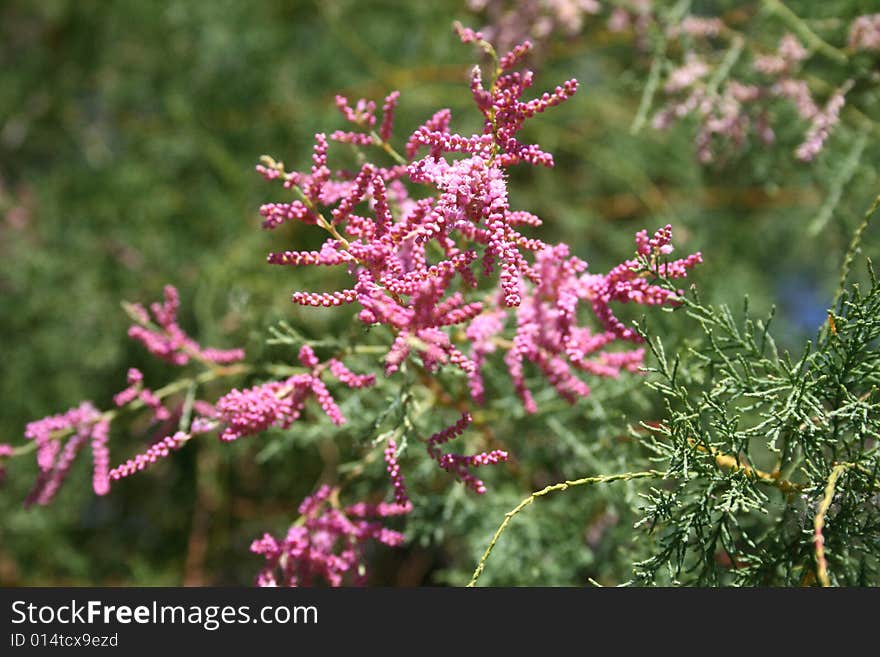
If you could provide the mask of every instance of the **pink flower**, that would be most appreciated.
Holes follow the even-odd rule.
[[[796,156],[803,161],[812,161],[822,149],[833,128],[839,121],[839,115],[845,103],[845,94],[853,85],[853,81],[849,80],[841,88],[836,90],[829,99],[821,112],[817,112],[812,118],[811,124],[804,141],[796,150]]]
[[[91,436],[91,445],[93,457],[93,489],[97,495],[104,495],[108,493],[110,489],[109,462],[110,456],[108,445],[110,426],[109,421],[102,419],[97,422],[92,429]]]
[[[218,418],[225,427],[220,436],[221,440],[232,441],[244,436],[260,433],[271,427],[287,428],[300,416],[305,403],[305,397],[310,387],[311,375],[298,375],[283,381],[273,381],[243,390],[233,389],[218,400],[216,407]]]
[[[637,260],[628,260],[611,270],[608,274],[600,276],[591,276],[584,279],[587,290],[587,296],[591,302],[595,313],[606,329],[621,339],[636,342],[641,340],[632,329],[624,325],[614,314],[610,307],[610,302],[635,303],[646,305],[666,305],[675,304],[674,293],[662,287],[650,284],[641,268]],[[699,252],[682,259],[669,262],[661,261],[660,256],[668,253],[671,245],[671,226],[667,225],[649,239],[645,230],[636,235],[639,256],[653,259],[657,274],[669,279],[673,279],[685,277],[689,269],[702,262],[702,257]]]
[[[311,347],[303,345],[299,353],[299,360],[310,372],[295,375],[283,381],[272,381],[243,390],[233,389],[218,400],[214,408],[216,423],[225,426],[219,437],[224,441],[232,441],[242,437],[258,434],[272,427],[286,429],[301,416],[309,397],[314,397],[324,412],[335,425],[345,424],[346,420],[321,377],[327,369],[338,380],[349,388],[358,388],[370,386],[376,381],[374,375],[359,375],[352,372],[340,361],[334,358],[325,363],[320,362]],[[198,431],[210,430],[208,424],[198,423]]]
[[[80,406],[73,408],[62,414],[47,417],[27,424],[24,438],[35,441],[37,448],[37,461],[40,471],[34,486],[25,501],[26,506],[35,503],[46,506],[52,500],[65,479],[78,453],[85,444],[90,442],[93,455],[93,486],[96,494],[103,495],[109,491],[107,472],[109,457],[108,443],[110,423],[90,402],[83,402]]]
[[[190,435],[184,432],[177,432],[173,435],[166,437],[154,444],[145,452],[136,456],[113,469],[109,473],[109,478],[114,481],[127,477],[148,467],[178,449],[190,439]]]
[[[880,50],[880,13],[858,16],[853,22],[850,27],[848,44],[850,48],[857,50],[869,50],[876,51]]]
[[[128,335],[139,341],[154,355],[175,365],[186,365],[193,357],[219,364],[226,364],[242,360],[245,352],[240,349],[226,350],[204,349],[184,332],[177,323],[177,313],[179,306],[179,298],[177,289],[168,284],[164,291],[164,303],[152,303],[150,307],[157,326],[151,322],[147,310],[138,304],[131,305],[131,313],[139,322],[129,328]]]
[[[485,393],[481,371],[489,356],[499,350],[506,350],[504,360],[515,389],[528,413],[537,412],[537,405],[526,384],[526,363],[533,363],[562,398],[572,403],[590,394],[590,387],[580,377],[584,374],[603,377],[617,377],[622,370],[637,372],[643,359],[643,349],[609,350],[616,343],[639,343],[639,336],[615,317],[611,307],[612,302],[635,303],[646,305],[670,305],[675,303],[672,292],[658,286],[649,284],[638,260],[627,260],[607,274],[588,274],[586,262],[570,255],[568,245],[561,244],[538,251],[535,269],[539,284],[521,286],[523,301],[516,310],[516,331],[512,341],[500,337],[506,320],[503,303],[486,301],[487,310],[472,320],[466,332],[473,345],[471,356],[475,369],[470,374],[470,386],[473,400],[483,403]],[[665,257],[672,252],[671,229],[668,225],[650,238],[644,230],[636,235],[637,255],[656,264],[656,273],[669,278],[680,278],[703,259],[699,253],[680,260],[666,261]],[[599,332],[578,322],[578,309],[581,304],[589,305],[599,323]]]
[[[453,474],[469,488],[478,494],[487,492],[484,483],[470,472],[470,468],[496,464],[507,460],[508,452],[501,450],[493,450],[472,455],[446,454],[442,453],[439,446],[461,435],[472,422],[472,416],[468,413],[464,413],[456,423],[434,434],[429,438],[427,447],[429,455],[445,470]]]
[[[397,444],[393,439],[389,439],[384,454],[384,458],[387,465],[387,471],[391,480],[394,492],[395,502],[402,507],[411,504],[407,494],[405,482],[397,458]]]
[[[300,522],[290,527],[284,538],[277,538],[267,533],[252,543],[251,551],[264,557],[267,562],[256,579],[259,586],[312,586],[323,582],[331,586],[362,585],[367,582],[368,574],[365,559],[365,551],[370,540],[394,547],[401,545],[404,541],[403,535],[387,528],[380,522],[370,519],[406,514],[412,505],[372,505],[361,503],[340,510],[329,502],[339,491],[323,485],[314,495],[306,498],[299,507]]]
[[[552,157],[537,146],[520,142],[517,134],[528,119],[568,99],[578,88],[574,79],[529,101],[522,98],[534,81],[530,70],[513,71],[532,46],[524,42],[499,59],[500,74],[490,88],[485,88],[479,66],[472,71],[470,89],[484,122],[480,134],[462,135],[450,131],[450,111],[442,110],[413,132],[406,144],[406,165],[384,168],[366,161],[358,171],[330,175],[323,136],[317,135],[312,174],[281,172],[286,185],[300,187],[305,205],[294,213],[308,223],[315,223],[331,234],[319,251],[288,251],[269,255],[271,263],[320,266],[345,265],[355,282],[351,288],[330,292],[294,292],[292,299],[296,304],[325,307],[356,304],[361,322],[388,327],[394,336],[385,359],[385,375],[392,375],[413,355],[429,373],[448,363],[467,374],[473,399],[482,404],[485,394],[482,368],[501,343],[505,345],[504,361],[527,412],[537,408],[525,384],[526,363],[534,364],[562,397],[572,402],[591,391],[581,375],[617,376],[621,370],[638,371],[642,350],[608,351],[614,341],[637,342],[634,332],[617,320],[609,305],[615,302],[664,304],[670,295],[629,271],[629,261],[606,275],[585,274],[586,263],[570,255],[567,245],[551,246],[520,231],[542,225],[536,215],[509,207],[507,168],[519,162],[552,165]],[[730,84],[723,107],[705,123],[703,152],[714,134],[737,136],[746,128],[740,106],[756,97],[753,88]],[[299,410],[288,410],[274,391],[253,406],[264,411],[253,427],[269,426],[278,418],[284,427]],[[375,123],[375,104],[362,99],[354,108],[340,96],[336,103],[347,120],[368,131]],[[691,86],[709,71],[695,58],[670,84],[670,90]],[[577,308],[584,303],[592,307],[602,330],[577,325]],[[339,421],[336,408],[318,381],[307,385],[329,415]],[[699,253],[688,260],[663,265],[671,278],[699,262]],[[409,197],[404,181],[429,187],[430,195],[415,201]],[[480,286],[480,278],[493,280],[497,288],[479,300],[468,292]],[[457,26],[461,39],[488,48],[479,32]],[[512,341],[501,336],[512,307],[517,329]],[[389,124],[383,121],[382,149],[392,137]],[[386,116],[399,99],[395,92],[385,100]],[[659,258],[672,249],[668,241],[655,247]],[[480,273],[471,269],[480,260]],[[394,208],[388,199],[394,189]]]
[[[129,368],[127,378],[128,387],[114,396],[114,403],[119,407],[124,406],[134,400],[138,395],[141,389],[141,384],[143,380],[143,375],[137,368]]]
[[[169,419],[170,413],[162,404],[158,396],[151,389],[143,387],[143,376],[141,372],[135,368],[130,368],[127,377],[128,387],[114,396],[114,403],[119,407],[124,406],[138,398],[146,407],[152,408],[155,420],[161,422]]]

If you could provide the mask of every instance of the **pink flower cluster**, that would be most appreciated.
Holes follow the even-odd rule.
[[[156,442],[145,452],[130,459],[110,471],[108,475],[111,480],[118,480],[127,477],[148,467],[160,459],[168,456],[173,451],[178,449],[190,439],[192,435],[179,431]]]
[[[138,399],[146,406],[153,410],[155,420],[161,422],[170,419],[170,412],[163,406],[161,401],[157,395],[150,389],[143,386],[143,375],[137,368],[129,368],[127,378],[128,387],[114,396],[114,402],[117,407],[122,407],[137,399]]]
[[[822,110],[814,112],[810,117],[811,122],[804,141],[796,150],[796,156],[803,161],[813,161],[822,149],[834,126],[838,124],[840,119],[840,113],[845,103],[845,94],[853,85],[853,81],[849,80],[840,88],[835,90]]]
[[[142,343],[155,356],[176,365],[185,365],[193,358],[219,364],[226,364],[242,360],[245,352],[241,349],[223,350],[208,348],[202,348],[196,341],[189,337],[177,323],[177,314],[179,307],[179,296],[175,287],[169,285],[164,288],[164,303],[153,303],[150,307],[155,323],[151,320],[150,315],[141,304],[133,304],[129,306],[130,311],[137,323],[129,328],[128,335]]]
[[[580,375],[618,376],[621,370],[636,371],[644,358],[642,349],[608,350],[614,343],[639,342],[638,336],[615,316],[611,304],[672,305],[673,294],[647,282],[645,271],[629,260],[605,275],[587,274],[587,263],[571,255],[567,244],[549,245],[525,233],[543,223],[535,214],[510,208],[506,169],[518,163],[553,166],[553,155],[518,138],[525,121],[569,99],[578,87],[574,79],[527,101],[524,96],[534,83],[531,70],[515,70],[532,47],[527,40],[497,59],[491,82],[485,83],[480,67],[472,69],[470,89],[483,119],[483,132],[466,136],[451,131],[451,111],[442,109],[408,136],[402,156],[392,146],[393,111],[400,95],[394,91],[384,102],[380,133],[375,133],[377,103],[362,99],[353,104],[339,96],[336,105],[353,130],[333,132],[331,140],[383,150],[398,161],[387,167],[366,160],[357,172],[333,172],[328,164],[328,139],[317,133],[310,172],[289,172],[268,156],[256,169],[269,180],[279,180],[299,197],[289,202],[267,204],[261,209],[266,229],[293,220],[320,227],[330,234],[319,250],[270,253],[267,262],[278,265],[345,266],[355,282],[351,288],[332,292],[294,292],[294,304],[325,307],[357,304],[362,323],[387,327],[394,336],[384,360],[386,376],[394,374],[413,355],[428,373],[450,364],[467,376],[473,401],[485,402],[484,368],[492,354],[506,350],[503,360],[527,412],[536,412],[536,403],[526,385],[526,363],[534,365],[563,398],[573,403],[591,391]],[[313,390],[314,372],[227,395],[216,405],[228,440],[262,431],[270,426],[287,426],[299,416],[306,394]],[[477,494],[486,488],[470,469],[505,461],[508,453],[497,450],[467,456],[442,453],[440,446],[463,432],[473,419],[466,412],[458,422],[428,439],[428,455]],[[649,239],[644,230],[636,236],[640,258],[650,258],[655,265],[672,250],[669,226]],[[396,444],[392,440],[384,453],[397,501],[408,500],[396,456]],[[702,260],[699,253],[661,266],[665,276],[677,279]],[[494,53],[481,32],[456,25],[460,39]],[[580,306],[590,309],[599,325],[598,332],[583,322]],[[480,278],[493,281],[496,289],[479,293]],[[410,195],[408,185],[427,186],[431,193]],[[511,315],[516,324],[512,340],[504,336]],[[334,406],[324,405],[331,418],[337,418]],[[311,368],[319,367],[316,360],[302,363]]]
[[[387,326],[395,335],[385,359],[386,375],[394,374],[408,357],[415,355],[429,372],[449,363],[468,376],[473,397],[478,403],[484,400],[482,367],[500,345],[508,346],[505,362],[529,412],[536,409],[524,386],[524,362],[534,363],[565,398],[573,401],[590,390],[571,370],[613,377],[622,369],[636,370],[642,352],[604,353],[603,349],[615,340],[633,341],[634,333],[615,324],[608,304],[617,301],[651,304],[668,302],[664,296],[649,294],[630,277],[615,271],[610,279],[585,274],[586,263],[569,255],[567,245],[551,246],[524,233],[542,222],[531,213],[509,207],[506,169],[520,162],[553,166],[553,156],[533,144],[522,143],[517,136],[526,120],[569,99],[578,87],[573,79],[529,101],[522,98],[534,81],[530,70],[514,70],[532,46],[526,41],[498,59],[498,74],[487,87],[478,66],[471,74],[471,92],[484,120],[482,133],[466,136],[450,131],[450,110],[440,110],[408,137],[403,163],[386,168],[367,161],[358,172],[330,172],[326,137],[317,134],[311,172],[289,172],[269,157],[257,169],[268,179],[278,179],[300,196],[289,203],[275,203],[262,208],[271,228],[291,218],[320,226],[331,235],[318,251],[287,251],[268,255],[272,264],[346,266],[356,282],[351,288],[332,292],[295,292],[294,303],[325,307],[356,303],[361,307],[358,316],[364,324]],[[252,391],[262,399],[257,427],[264,427],[297,411],[285,407],[276,387]],[[376,125],[375,104],[361,99],[352,108],[345,98],[336,99],[343,116],[363,131]],[[368,144],[350,135],[366,134],[371,144],[393,152],[390,142],[392,122],[385,114],[382,135],[346,132],[349,143]],[[606,330],[594,335],[588,327],[578,325],[577,305],[580,300],[592,307]],[[480,277],[492,279],[498,269],[497,291],[475,296]],[[460,39],[487,47],[481,33],[457,25]],[[500,336],[512,311],[518,328],[512,346]],[[406,183],[429,186],[434,195],[417,199],[410,196]],[[396,91],[385,100],[386,113],[398,99]],[[699,261],[698,253],[687,266]]]
[[[299,359],[302,365],[309,369],[309,373],[297,374],[283,381],[272,381],[243,390],[234,389],[219,399],[214,409],[217,421],[225,426],[219,437],[225,441],[232,441],[242,437],[257,434],[271,427],[286,428],[299,418],[309,397],[314,397],[330,420],[337,425],[344,424],[346,420],[321,378],[323,372],[329,370],[336,379],[350,388],[358,388],[373,385],[376,378],[372,375],[359,375],[351,372],[340,360],[333,358],[322,365],[309,345],[304,345],[299,352]]]
[[[259,586],[311,586],[322,583],[334,586],[366,584],[368,576],[365,559],[365,547],[371,540],[393,547],[401,545],[404,541],[403,535],[386,527],[377,519],[406,514],[412,507],[408,504],[357,504],[341,509],[330,503],[339,491],[328,486],[322,486],[315,494],[305,499],[299,507],[300,520],[290,528],[285,536],[279,539],[268,533],[253,542],[250,550],[265,557],[267,563],[256,579]]]
[[[96,494],[103,495],[109,492],[109,451],[107,446],[110,428],[108,420],[88,401],[62,414],[54,415],[29,423],[25,430],[25,438],[36,442],[39,475],[25,502],[26,506],[34,503],[45,505],[51,501],[66,478],[79,451],[90,441],[93,458],[93,487]]]
[[[669,15],[654,0],[618,0],[605,6],[609,9],[608,28],[613,32],[633,31],[636,47],[643,52],[649,51],[651,27],[663,29],[668,39],[678,41],[676,47],[685,51],[684,63],[668,73],[664,89],[669,99],[654,117],[655,128],[665,129],[675,121],[689,115],[697,118],[699,126],[695,140],[698,159],[704,163],[715,161],[718,155],[717,142],[721,141],[741,150],[751,134],[766,145],[775,142],[773,99],[789,100],[809,126],[803,142],[794,152],[800,161],[812,161],[823,147],[829,133],[837,122],[849,81],[839,86],[828,99],[823,110],[818,107],[804,77],[799,74],[799,66],[811,53],[792,35],[784,35],[777,52],[757,55],[753,59],[754,71],[769,79],[750,84],[734,77],[719,84],[712,80],[716,70],[691,50],[712,40],[724,40],[729,44],[724,59],[735,65],[742,44],[735,44],[742,29],[729,29],[721,16],[684,15],[676,22],[669,22]],[[470,31],[470,35],[510,44],[529,38],[541,49],[555,35],[572,36],[584,30],[583,14],[598,14],[603,6],[596,0],[529,0],[521,3],[502,0],[471,0],[468,4],[473,11],[486,14],[489,24],[478,33]],[[849,26],[848,47],[850,51],[880,51],[880,14],[866,14],[856,18]]]
[[[403,475],[399,466],[397,453],[398,449],[397,442],[393,439],[389,439],[384,453],[384,457],[386,464],[386,469],[389,475],[392,485],[394,493],[395,501],[398,505],[405,506],[410,504]]]
[[[671,38],[677,38],[683,34],[692,38],[714,38],[719,36],[724,31],[725,26],[722,20],[716,17],[707,17],[688,15],[683,18],[679,24],[670,25],[667,29],[667,35]]]
[[[848,44],[851,49],[858,50],[880,51],[880,13],[859,16],[854,20],[850,27]]]
[[[453,474],[469,488],[478,494],[483,494],[487,491],[484,483],[470,472],[470,468],[496,464],[508,460],[508,452],[501,450],[494,450],[471,455],[465,455],[446,453],[442,453],[439,446],[461,435],[473,420],[469,413],[464,413],[456,423],[434,434],[428,439],[427,446],[429,455],[445,470]]]
[[[757,84],[746,84],[734,78],[727,79],[720,91],[713,91],[708,80],[714,70],[694,53],[688,53],[683,65],[669,73],[664,88],[670,99],[654,116],[653,124],[656,129],[667,129],[674,121],[689,115],[697,115],[700,125],[696,137],[697,155],[701,162],[708,163],[715,159],[714,145],[717,140],[725,140],[737,148],[742,148],[752,130],[765,145],[775,141],[770,101],[780,98],[791,103],[801,118],[811,123],[804,140],[794,153],[802,161],[812,161],[822,148],[832,128],[839,121],[839,113],[844,103],[844,95],[851,86],[851,81],[834,92],[823,109],[818,107],[805,80],[799,76],[799,65],[808,57],[808,52],[792,34],[782,36],[776,52],[756,56],[753,61],[753,70],[766,79]]]
[[[37,460],[40,471],[36,482],[25,503],[46,505],[51,501],[66,477],[79,451],[89,442],[93,458],[93,488],[96,494],[105,496],[109,491],[111,482],[141,470],[180,446],[194,434],[213,429],[216,425],[213,407],[205,402],[196,401],[193,408],[203,416],[197,417],[189,434],[180,432],[157,442],[146,452],[111,470],[109,446],[110,423],[116,412],[102,413],[89,401],[62,414],[50,416],[27,424],[25,438],[36,442]],[[179,305],[177,290],[170,285],[165,288],[164,302],[151,304],[152,316],[141,304],[130,304],[127,309],[137,323],[129,328],[129,336],[139,340],[157,357],[177,365],[183,365],[195,358],[209,364],[224,364],[244,359],[243,349],[221,350],[201,347],[180,328],[176,318]],[[127,376],[127,387],[113,397],[115,405],[123,408],[135,401],[152,410],[154,421],[168,423],[174,419],[155,392],[143,385],[143,375],[137,368],[129,368]]]
[[[698,253],[672,261],[671,227],[636,234],[637,255],[604,274],[592,274],[566,244],[548,244],[528,234],[543,223],[534,213],[511,208],[507,185],[509,168],[520,163],[553,167],[553,155],[519,136],[527,120],[570,99],[578,87],[573,79],[531,99],[524,97],[533,84],[533,72],[518,68],[533,46],[526,40],[498,58],[481,33],[458,25],[460,40],[477,44],[496,59],[489,81],[478,66],[470,74],[470,91],[483,118],[481,132],[469,135],[452,132],[450,110],[440,110],[407,137],[400,155],[392,143],[398,91],[385,96],[380,122],[375,101],[337,98],[335,104],[351,129],[316,135],[310,170],[290,173],[269,157],[256,170],[295,195],[293,200],[262,206],[263,226],[270,230],[292,220],[322,229],[329,235],[319,249],[269,253],[267,261],[278,266],[344,266],[353,281],[348,289],[325,292],[295,291],[291,301],[304,306],[329,307],[356,304],[360,323],[383,326],[391,335],[383,367],[389,377],[413,359],[426,376],[448,366],[467,380],[472,401],[483,404],[487,394],[484,372],[493,356],[503,362],[527,413],[537,411],[536,402],[526,384],[527,369],[536,368],[561,397],[573,403],[591,392],[583,376],[617,377],[621,371],[637,372],[643,356],[638,335],[616,316],[613,304],[675,305],[675,292],[651,283],[649,276],[678,280],[703,259]],[[161,425],[150,448],[110,470],[109,465],[109,420],[117,411],[102,414],[90,404],[27,425],[26,437],[35,441],[41,476],[28,500],[44,504],[51,499],[83,445],[90,440],[94,463],[93,486],[97,494],[107,493],[112,482],[146,469],[199,434],[219,429],[220,439],[227,442],[275,428],[286,428],[301,417],[312,398],[335,425],[347,422],[325,382],[325,373],[350,389],[374,385],[375,375],[353,373],[338,357],[321,361],[310,346],[303,344],[297,356],[303,370],[287,378],[227,392],[214,404],[192,401],[195,419],[170,436],[175,420],[135,367],[128,370],[127,387],[113,397],[117,407],[149,407]],[[366,581],[365,548],[371,541],[397,547],[404,539],[380,520],[412,511],[395,439],[388,439],[383,455],[395,502],[339,506],[339,490],[324,486],[300,505],[300,518],[281,539],[266,534],[250,547],[267,560],[258,580],[261,585],[357,584]],[[135,323],[128,333],[156,356],[177,366],[196,360],[210,367],[211,378],[245,370],[212,366],[242,360],[244,351],[207,349],[188,336],[178,324],[179,297],[175,288],[166,286],[162,303],[128,306]],[[426,439],[427,456],[477,494],[487,491],[473,469],[507,461],[508,451],[496,449],[466,455],[444,451],[443,445],[462,435],[474,419],[465,410],[457,421]],[[328,164],[330,141],[371,149],[395,162],[385,167],[364,157],[358,171],[333,171]],[[702,75],[696,67],[676,83],[683,89]],[[714,26],[698,25],[692,29],[711,34]],[[0,446],[0,459],[13,452]],[[190,416],[185,403],[179,414]]]
[[[639,336],[614,316],[609,304],[613,301],[653,306],[675,305],[676,293],[648,282],[647,276],[657,276],[670,280],[685,278],[690,269],[703,262],[701,253],[697,252],[680,259],[669,261],[664,258],[673,252],[671,225],[666,225],[649,238],[647,232],[643,230],[636,234],[637,258],[623,262],[604,275],[586,277],[583,281],[587,288],[586,296],[592,304],[594,312],[608,332],[623,340],[641,342]],[[678,290],[676,295],[681,296],[684,291]]]
[[[513,382],[527,412],[536,413],[537,406],[525,383],[524,362],[532,362],[563,398],[573,403],[580,397],[588,396],[591,388],[575,374],[581,372],[604,377],[617,377],[621,370],[637,371],[642,362],[644,350],[605,351],[614,342],[639,343],[640,337],[615,316],[611,306],[614,302],[647,305],[674,305],[673,293],[668,290],[648,283],[646,276],[650,273],[638,259],[625,261],[603,276],[586,273],[587,263],[570,255],[567,245],[561,244],[539,252],[536,265],[542,282],[530,290],[516,313],[516,333],[504,359]],[[683,278],[690,269],[703,261],[700,252],[672,262],[660,261],[672,251],[672,227],[668,225],[649,239],[646,230],[636,234],[637,257],[648,258],[655,266],[654,273],[669,279]],[[471,323],[469,336],[474,342],[472,358],[482,365],[486,354],[496,349],[493,340],[503,328],[503,318],[497,314],[484,316],[483,321]],[[589,305],[603,330],[596,332],[578,323],[578,304],[582,302]],[[470,378],[471,395],[478,401],[483,399],[483,380],[478,370]]]
[[[588,18],[598,14],[602,8],[600,0],[518,0],[514,2],[507,0],[468,0],[467,5],[471,11],[487,15],[488,25],[480,30],[484,38],[505,49],[511,48],[526,39],[542,40],[554,33],[560,33],[566,36],[573,36],[581,32]]]

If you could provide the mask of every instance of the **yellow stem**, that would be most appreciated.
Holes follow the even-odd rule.
[[[814,532],[815,554],[818,580],[823,587],[831,586],[829,577],[824,545],[825,541],[823,533],[827,514],[835,494],[837,481],[846,469],[853,467],[853,463],[840,463],[833,467],[826,484],[824,495],[814,519]]]
[[[748,477],[758,481],[772,485],[787,493],[800,491],[802,487],[798,484],[780,478],[778,472],[769,473],[740,462],[738,458],[720,451],[710,446],[701,445],[692,439],[688,442],[699,451],[712,455],[717,465],[723,468],[742,472]]]
[[[569,480],[548,486],[541,490],[534,492],[505,515],[504,519],[496,531],[490,543],[483,554],[477,566],[467,587],[474,587],[485,568],[485,564],[499,539],[513,518],[538,498],[556,491],[563,491],[569,488],[577,486],[620,481],[628,481],[634,479],[664,477],[664,472],[650,470],[639,472],[631,472],[609,475],[603,475],[583,478],[575,480]]]
[[[374,144],[381,148],[399,164],[405,165],[409,162],[405,158],[392,147],[390,143],[382,139],[374,129],[370,134],[373,140]]]

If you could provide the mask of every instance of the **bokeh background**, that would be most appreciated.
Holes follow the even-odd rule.
[[[264,255],[284,241],[303,244],[313,238],[292,227],[283,234],[261,232],[258,207],[279,195],[253,171],[260,154],[268,153],[297,169],[308,165],[313,133],[344,127],[333,103],[335,93],[380,100],[392,89],[401,89],[397,140],[442,106],[453,109],[454,127],[464,132],[478,127],[466,80],[477,53],[460,44],[450,28],[454,19],[479,27],[487,19],[462,2],[192,1],[4,0],[0,7],[0,442],[20,443],[25,423],[89,399],[107,409],[129,366],[142,368],[148,381],[165,381],[174,374],[128,339],[120,300],[151,301],[168,282],[181,289],[183,325],[206,344],[227,347],[242,344],[259,355],[271,324],[282,318],[313,339],[338,332],[347,320],[332,314],[310,315],[288,303],[291,290],[330,286],[309,273],[264,266]],[[783,345],[798,349],[823,323],[846,243],[876,192],[877,141],[875,132],[821,232],[810,236],[806,228],[822,210],[856,135],[843,126],[818,161],[805,165],[791,155],[805,126],[793,124],[772,149],[754,146],[706,167],[694,158],[693,131],[686,123],[667,132],[631,131],[650,65],[650,54],[597,19],[576,34],[550,39],[536,61],[541,89],[577,76],[582,86],[573,100],[532,122],[526,135],[557,156],[555,170],[517,169],[511,182],[513,205],[544,217],[544,240],[564,240],[598,272],[630,255],[635,231],[672,223],[681,252],[702,251],[707,263],[692,276],[706,299],[740,307],[745,294],[762,314],[777,306],[776,333]],[[137,476],[101,500],[92,495],[87,464],[80,462],[52,507],[25,509],[20,506],[37,470],[29,458],[11,462],[0,496],[0,584],[107,585],[249,584],[261,563],[246,547],[265,530],[283,528],[326,466],[326,453],[317,439],[296,444],[275,461],[255,447],[186,449],[154,474]],[[376,582],[403,585],[461,583],[503,513],[535,485],[590,472],[608,462],[603,441],[653,413],[650,394],[625,403],[632,381],[601,384],[554,447],[541,444],[547,421],[510,427],[526,436],[519,460],[535,467],[478,503],[450,491],[429,498],[408,549],[377,554]],[[625,540],[629,530],[612,500],[571,499],[547,502],[539,519],[513,532],[492,583],[583,584],[587,576],[626,577],[607,557],[614,549],[610,526]],[[851,3],[788,3],[818,21],[861,9]],[[651,320],[682,348],[693,328],[683,318],[663,315]],[[868,89],[854,100],[870,119],[876,94]],[[768,20],[760,37],[773,44],[785,28]],[[878,231],[868,230],[863,251],[877,254]],[[725,3],[694,3],[696,10],[723,11]],[[732,3],[749,13],[761,3]]]

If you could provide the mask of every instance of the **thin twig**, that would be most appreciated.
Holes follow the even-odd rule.
[[[860,161],[868,141],[868,129],[862,129],[855,140],[852,149],[842,163],[837,173],[831,182],[828,194],[825,201],[815,217],[807,228],[807,233],[811,238],[819,234],[831,218],[841,198],[844,188],[853,178],[857,172]]]
[[[490,543],[483,554],[477,566],[467,587],[474,587],[485,568],[485,564],[499,539],[513,518],[538,498],[556,491],[563,491],[569,488],[577,486],[602,483],[608,483],[616,481],[628,481],[634,479],[663,477],[665,473],[653,470],[638,472],[631,472],[609,475],[602,475],[566,481],[550,485],[539,491],[534,492],[505,515],[504,519],[493,536]]]
[[[652,60],[652,64],[649,73],[636,115],[630,129],[630,134],[635,135],[640,132],[645,123],[652,104],[653,98],[659,85],[662,68],[665,61],[667,45],[667,40],[663,26],[661,25],[657,34]],[[671,9],[668,19],[668,24],[675,24],[689,11],[691,0],[681,0]]]
[[[846,63],[848,59],[847,55],[842,51],[829,44],[820,37],[796,14],[779,0],[762,0],[762,4],[771,12],[775,14],[803,39],[810,46],[816,51],[840,63]]]
[[[778,473],[769,473],[740,462],[738,458],[720,451],[710,446],[703,446],[692,439],[688,441],[698,450],[713,456],[717,465],[723,468],[741,472],[751,479],[774,486],[787,493],[801,491],[801,485],[780,478]]]
[[[852,262],[859,247],[864,233],[867,228],[872,216],[880,206],[880,194],[874,200],[872,204],[866,212],[861,223],[856,230],[848,248],[841,269],[841,273],[834,299],[832,306],[836,306],[843,292],[849,275]]]
[[[192,386],[197,386],[220,378],[248,373],[253,371],[253,367],[239,363],[207,370],[196,376],[179,379],[155,391],[155,396],[160,400],[179,392],[186,390]],[[99,419],[110,422],[123,410],[138,410],[146,405],[139,397],[122,408],[108,410],[102,413]],[[33,451],[38,447],[36,441],[31,440],[12,449],[11,457],[23,456]],[[74,429],[63,429],[49,435],[50,440],[60,440],[71,434]]]
[[[380,135],[374,130],[369,133],[373,140],[374,145],[379,147],[395,160],[398,164],[403,165],[409,164],[408,163],[407,159],[402,156],[398,151],[393,148],[390,143],[382,139]]]

